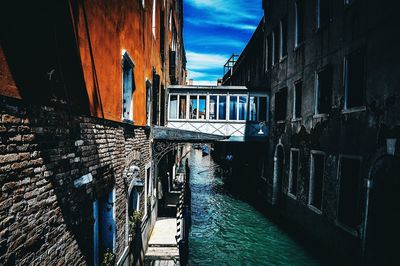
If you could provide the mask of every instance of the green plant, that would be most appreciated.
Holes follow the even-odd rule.
[[[135,210],[137,211],[134,211],[132,215],[130,216],[129,220],[129,224],[131,228],[136,228],[140,223],[143,216],[143,212],[139,210]]]
[[[106,250],[108,251],[103,254],[103,259],[101,265],[104,266],[110,266],[115,264],[115,254],[108,250]]]

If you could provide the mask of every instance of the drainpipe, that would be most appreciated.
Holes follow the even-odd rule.
[[[274,167],[273,176],[272,193],[272,197],[271,202],[272,206],[275,206],[277,204],[278,198],[278,168],[277,170],[278,162],[278,157],[276,156],[274,156]]]
[[[372,170],[377,161],[378,160],[376,160],[370,170],[369,176],[368,177],[365,181],[366,189],[366,196],[365,209],[364,214],[365,214],[362,226],[362,260],[365,261],[366,250],[366,246],[367,228],[368,224],[369,208],[370,194],[373,187],[373,181],[371,178],[370,179]]]

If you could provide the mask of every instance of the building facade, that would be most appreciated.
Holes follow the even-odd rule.
[[[135,264],[142,260],[149,236],[157,216],[157,184],[152,157],[151,125],[163,125],[166,118],[166,87],[171,84],[184,84],[186,80],[186,61],[183,40],[183,1],[138,0],[134,1],[49,1],[3,4],[1,12],[0,87],[1,106],[0,183],[0,265],[61,265],[65,264],[88,265],[99,265],[103,262],[113,261],[119,265]]]
[[[395,256],[396,239],[399,235],[397,205],[394,192],[399,186],[399,128],[399,54],[394,44],[398,39],[393,1],[384,1],[378,4],[371,1],[353,1],[292,0],[280,1],[264,1],[263,49],[254,52],[264,59],[260,74],[254,73],[260,64],[256,58],[236,67],[246,69],[250,74],[246,75],[234,69],[226,82],[239,80],[251,83],[251,78],[264,75],[264,86],[271,94],[270,135],[265,168],[269,170],[265,178],[259,178],[257,188],[263,187],[259,194],[302,234],[312,240],[339,260],[364,264],[389,263]],[[251,46],[259,32],[259,27],[247,47]]]

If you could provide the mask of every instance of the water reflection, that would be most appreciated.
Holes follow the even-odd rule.
[[[316,265],[318,261],[309,254],[285,232],[246,202],[242,201],[236,194],[232,194],[227,186],[223,177],[223,170],[208,156],[202,157],[201,151],[192,150],[190,155],[192,200],[192,228],[189,242],[190,246],[189,265]]]

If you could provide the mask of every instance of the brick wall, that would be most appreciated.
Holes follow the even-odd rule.
[[[113,188],[116,188],[116,219],[117,231],[116,250],[118,259],[125,247],[126,195],[127,188],[121,173],[127,165],[126,156],[133,151],[140,151],[132,163],[140,167],[140,177],[144,178],[145,164],[151,161],[151,142],[144,128],[109,121],[95,118],[75,115],[67,106],[51,107],[26,105],[20,101],[1,97],[0,102],[0,233],[0,264],[39,265],[76,264],[84,265],[92,263],[93,221],[92,201]],[[74,180],[89,173],[93,174],[93,181],[82,187],[74,188]]]

